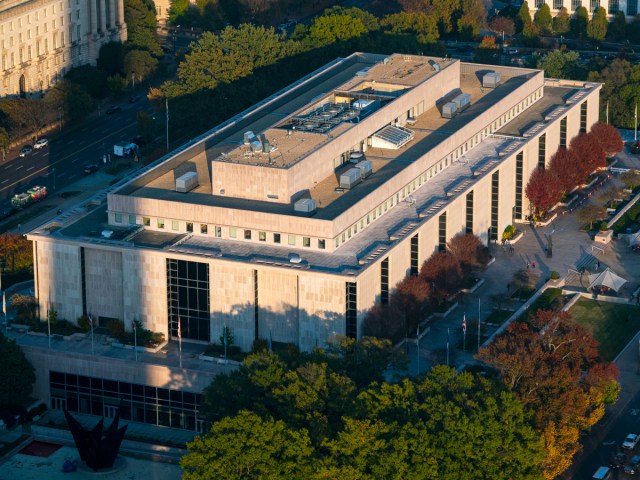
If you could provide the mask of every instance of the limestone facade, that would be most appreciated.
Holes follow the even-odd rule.
[[[638,0],[535,0],[529,4],[532,17],[535,13],[542,5],[546,4],[550,7],[552,16],[556,16],[560,9],[564,7],[568,10],[569,15],[573,16],[577,7],[584,6],[591,17],[597,8],[602,7],[606,10],[607,16],[611,19],[619,11],[623,12],[628,23],[632,22],[635,16],[640,13]]]
[[[361,336],[365,313],[412,270],[459,232],[473,232],[485,242],[496,241],[506,226],[525,220],[530,210],[524,191],[530,174],[541,165],[547,165],[558,147],[598,121],[600,84],[545,80],[541,71],[515,68],[465,64],[456,61],[406,87],[407,92],[392,100],[354,128],[345,128],[322,147],[326,153],[318,158],[315,147],[308,156],[311,165],[329,164],[329,176],[320,182],[335,182],[334,158],[390,123],[413,131],[416,137],[398,151],[367,147],[366,154],[374,165],[372,176],[348,192],[335,193],[315,186],[311,174],[287,185],[289,199],[306,187],[311,198],[330,200],[312,216],[293,212],[291,203],[212,195],[211,185],[219,171],[228,171],[226,162],[217,162],[213,140],[195,156],[184,151],[110,194],[106,204],[93,206],[65,224],[46,225],[29,234],[34,243],[36,293],[43,313],[51,304],[62,318],[74,320],[89,310],[102,321],[115,318],[123,320],[127,329],[134,318],[142,321],[146,327],[176,339],[176,322],[181,322],[183,341],[216,342],[225,326],[231,328],[236,344],[247,351],[256,338],[292,343],[307,351],[337,335]],[[453,119],[442,119],[439,113],[440,99],[455,86],[471,94],[472,106]],[[209,182],[186,194],[172,192],[172,183],[186,163],[199,165],[194,169],[206,183],[210,166]],[[499,71],[505,81],[493,91],[477,83],[487,70]],[[374,65],[385,66],[387,79],[395,59],[364,57]],[[270,175],[269,165],[245,165],[258,182],[260,170]],[[402,59],[403,72],[417,72],[419,59]],[[247,176],[227,180],[239,192]],[[115,237],[94,235],[102,229],[114,233]],[[417,108],[426,98],[420,92],[430,92],[429,103]],[[302,168],[306,158],[290,164]],[[446,88],[436,82],[442,73]],[[352,70],[363,68],[356,60]]]
[[[62,78],[69,69],[85,64],[95,65],[101,46],[112,41],[125,41],[127,34],[122,0],[2,0],[0,5],[0,97],[43,93]]]

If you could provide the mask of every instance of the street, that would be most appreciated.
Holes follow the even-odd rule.
[[[84,165],[91,163],[101,163],[103,154],[113,154],[113,144],[123,140],[129,141],[137,133],[136,114],[140,109],[151,113],[151,109],[146,98],[139,102],[132,104],[121,102],[122,110],[110,115],[105,114],[106,107],[102,108],[102,114],[87,121],[78,128],[60,132],[52,132],[49,137],[49,144],[39,150],[34,150],[23,158],[16,157],[21,145],[11,153],[17,158],[7,161],[0,166],[0,211],[9,207],[11,197],[36,185],[46,186],[50,194],[82,178]]]

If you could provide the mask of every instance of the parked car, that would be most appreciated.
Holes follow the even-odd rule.
[[[106,114],[114,114],[114,113],[122,111],[122,107],[119,105],[113,105],[106,110]]]
[[[631,459],[629,463],[629,464],[624,467],[624,472],[628,474],[635,475],[636,473],[640,473],[640,455],[634,455]]]
[[[84,173],[86,174],[90,174],[95,173],[98,169],[98,165],[96,164],[89,164],[84,167]]]
[[[141,96],[139,95],[133,95],[129,97],[129,102],[132,103],[136,103],[141,100]]]
[[[24,157],[31,153],[33,151],[33,147],[29,145],[24,145],[20,151],[19,155],[20,157]]]
[[[622,444],[622,447],[626,449],[634,449],[637,445],[640,440],[640,436],[636,434],[628,434]]]
[[[634,154],[640,154],[640,140],[639,140],[631,143],[630,148],[631,153]]]
[[[36,149],[40,149],[48,145],[48,139],[46,138],[41,138],[35,142],[33,148]]]
[[[609,466],[610,469],[615,469],[622,468],[626,462],[627,456],[625,452],[617,452],[612,458],[611,462]]]
[[[1,221],[10,216],[14,213],[14,210],[10,208],[5,209],[1,210],[0,211],[0,221]]]

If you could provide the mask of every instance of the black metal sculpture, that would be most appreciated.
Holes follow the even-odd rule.
[[[66,409],[64,412],[66,418],[80,456],[87,466],[91,468],[95,471],[99,469],[111,468],[115,461],[122,441],[128,425],[118,429],[120,411],[118,410],[110,426],[103,432],[104,417],[99,421],[92,430],[86,430]]]

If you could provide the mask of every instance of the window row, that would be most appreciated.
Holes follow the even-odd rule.
[[[312,246],[312,237],[253,230],[234,227],[225,227],[201,223],[197,224],[176,220],[169,220],[161,218],[152,219],[151,217],[143,216],[141,224],[137,215],[132,214],[114,213],[114,220],[115,224],[141,225],[147,227],[159,230],[168,230],[180,233],[198,233],[202,235],[212,235],[216,238],[237,239],[251,241],[268,242],[272,244],[279,245],[285,244],[289,246],[311,248]],[[322,250],[326,248],[326,240],[316,238],[313,247]]]

